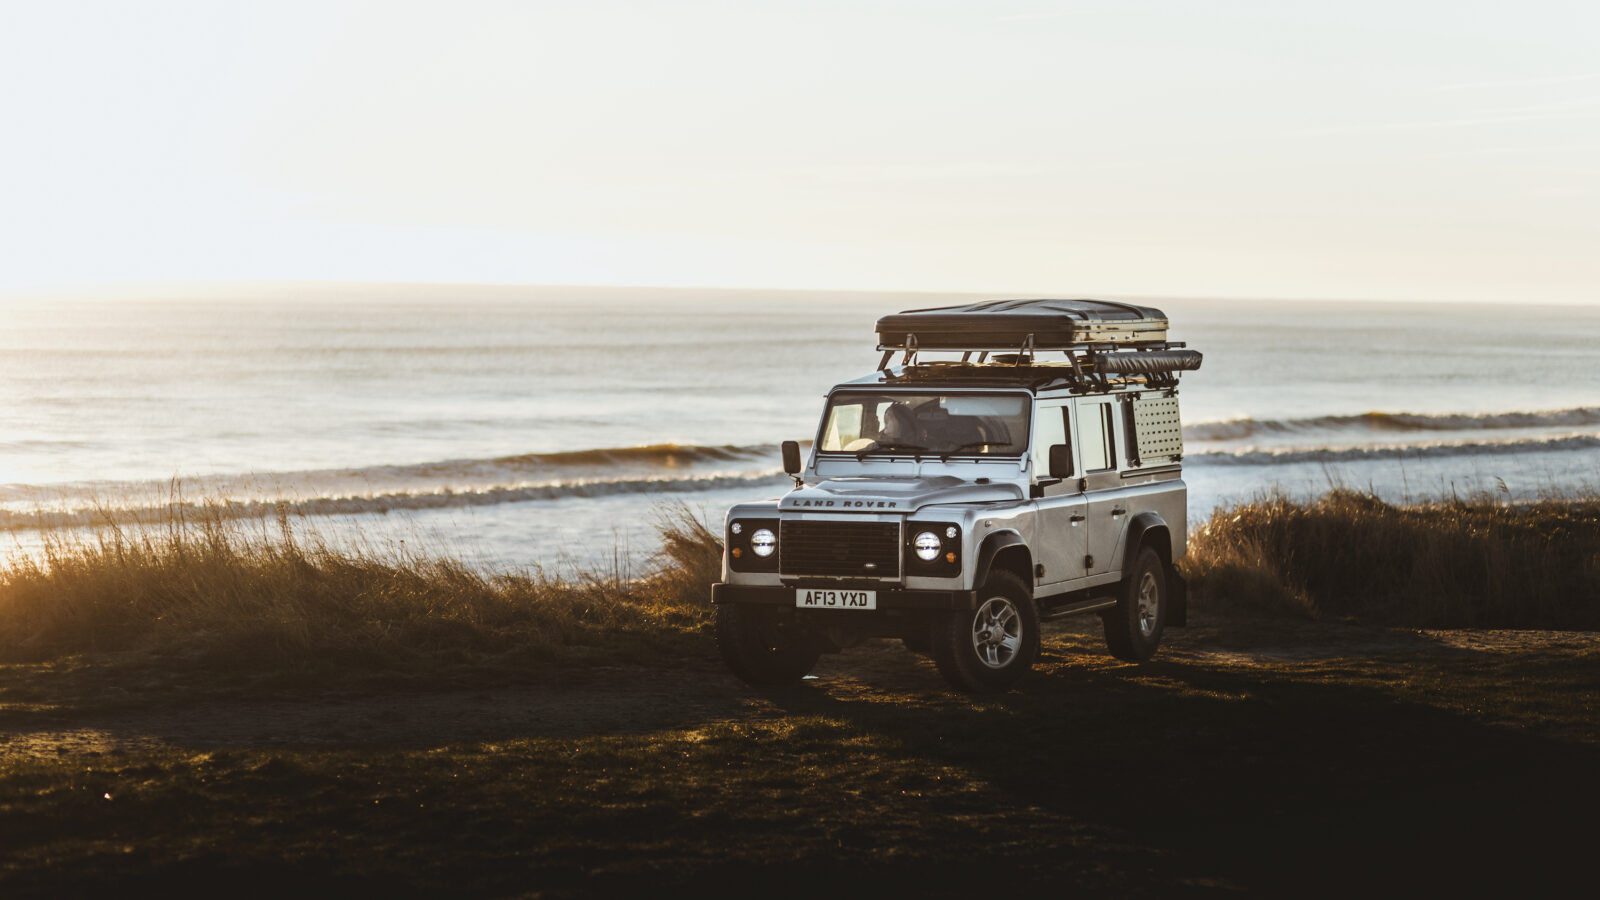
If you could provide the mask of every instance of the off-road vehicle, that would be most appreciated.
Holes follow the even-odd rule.
[[[1029,670],[1039,651],[1041,622],[1075,614],[1099,613],[1110,652],[1120,658],[1143,661],[1155,652],[1165,628],[1186,623],[1186,586],[1173,566],[1186,552],[1186,485],[1181,479],[1182,440],[1177,393],[1178,373],[1200,367],[1201,354],[1166,339],[1167,319],[1158,309],[1096,300],[999,300],[958,307],[905,311],[876,323],[881,360],[875,373],[832,388],[805,464],[796,441],[783,442],[784,467],[796,486],[779,500],[735,505],[726,516],[722,582],[713,586],[718,644],[729,669],[750,684],[777,685],[805,677],[821,655],[873,637],[898,637],[913,651],[931,653],[939,672],[955,689],[1004,690]],[[922,361],[919,354],[960,353],[960,360]]]

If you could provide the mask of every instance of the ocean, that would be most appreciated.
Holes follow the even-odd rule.
[[[812,438],[826,389],[876,367],[874,321],[890,311],[983,299],[978,295],[490,286],[281,284],[0,301],[0,553],[35,553],[48,529],[86,532],[111,518],[161,522],[173,510],[207,506],[270,529],[281,511],[298,531],[337,546],[457,557],[489,571],[645,571],[656,548],[655,524],[668,508],[684,507],[715,525],[732,502],[782,494],[778,442]],[[1159,306],[1172,318],[1171,336],[1206,354],[1202,370],[1184,375],[1181,389],[1192,527],[1229,504],[1272,491],[1306,498],[1340,485],[1400,501],[1486,494],[1512,501],[1600,489],[1600,307],[1113,298]]]

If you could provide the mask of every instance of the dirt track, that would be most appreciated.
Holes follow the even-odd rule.
[[[206,750],[233,748],[330,749],[372,747],[415,749],[520,738],[631,734],[782,717],[788,713],[778,696],[744,687],[712,661],[696,660],[681,669],[596,667],[561,685],[369,695],[280,701],[209,702],[79,714],[41,709],[0,711],[0,757],[49,759],[80,754],[119,754],[163,749]],[[1150,674],[1160,673],[1162,663],[1296,679],[1327,679],[1331,674],[1380,680],[1430,660],[1447,666],[1544,660],[1595,663],[1600,633],[1552,631],[1387,630],[1281,623],[1258,627],[1216,626],[1171,632]],[[902,650],[897,642],[879,641],[824,658],[805,686],[834,700],[951,711],[1004,702],[1004,698],[968,697],[947,692],[929,661]],[[1065,686],[1060,676],[1082,668],[1138,669],[1106,658],[1092,622],[1079,622],[1048,633],[1039,672],[1015,693],[1040,697]]]
[[[412,895],[657,896],[665,889],[708,895],[814,896],[848,886],[856,893],[1168,896],[1538,892],[1588,877],[1588,820],[1600,788],[1600,653],[1594,633],[1387,631],[1316,623],[1222,621],[1174,632],[1156,661],[1136,666],[1109,658],[1091,621],[1049,636],[1037,672],[1010,694],[975,698],[946,691],[928,661],[882,641],[822,660],[812,681],[788,690],[755,691],[730,678],[713,658],[696,658],[668,668],[586,668],[546,686],[232,702],[165,700],[136,683],[124,702],[75,711],[12,702],[0,707],[0,813],[0,894],[38,897],[170,890],[275,896],[331,890]]]

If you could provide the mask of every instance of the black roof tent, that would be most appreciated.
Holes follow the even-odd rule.
[[[879,350],[904,349],[971,351],[1019,350],[1031,338],[1032,350],[1064,350],[1092,344],[1151,344],[1165,341],[1168,321],[1162,310],[1118,302],[1086,299],[1015,299],[986,301],[962,306],[910,310],[878,319]]]
[[[1008,351],[1014,355],[996,357],[996,361],[1018,366],[1030,365],[1037,351],[1064,351],[1071,368],[1066,378],[1080,388],[1111,386],[1110,376],[1119,376],[1152,386],[1175,387],[1178,372],[1199,369],[1202,358],[1199,352],[1184,349],[1184,343],[1166,341],[1168,321],[1162,310],[1127,303],[1086,299],[1014,299],[985,301],[962,306],[910,310],[879,318],[876,328],[883,357],[878,369],[885,371],[894,352],[904,351],[908,369],[914,365],[919,350],[961,352],[963,364],[977,351],[979,365],[994,351]]]

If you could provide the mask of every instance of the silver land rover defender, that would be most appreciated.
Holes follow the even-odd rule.
[[[736,505],[726,515],[722,582],[713,586],[718,644],[729,669],[750,684],[777,685],[805,677],[820,656],[872,637],[899,637],[912,650],[931,654],[944,680],[961,691],[1003,690],[1027,672],[1039,652],[1041,622],[1079,613],[1099,613],[1111,653],[1137,661],[1152,656],[1166,627],[1186,624],[1186,588],[1174,565],[1187,551],[1186,487],[1181,478],[1182,439],[1177,394],[1178,373],[1199,368],[1202,355],[1166,339],[1167,319],[1159,309],[1095,300],[1003,300],[888,315],[876,323],[882,359],[875,373],[831,389],[808,462],[792,440],[783,444],[784,465],[796,487],[780,500]],[[920,361],[919,354],[960,353],[959,360]]]

